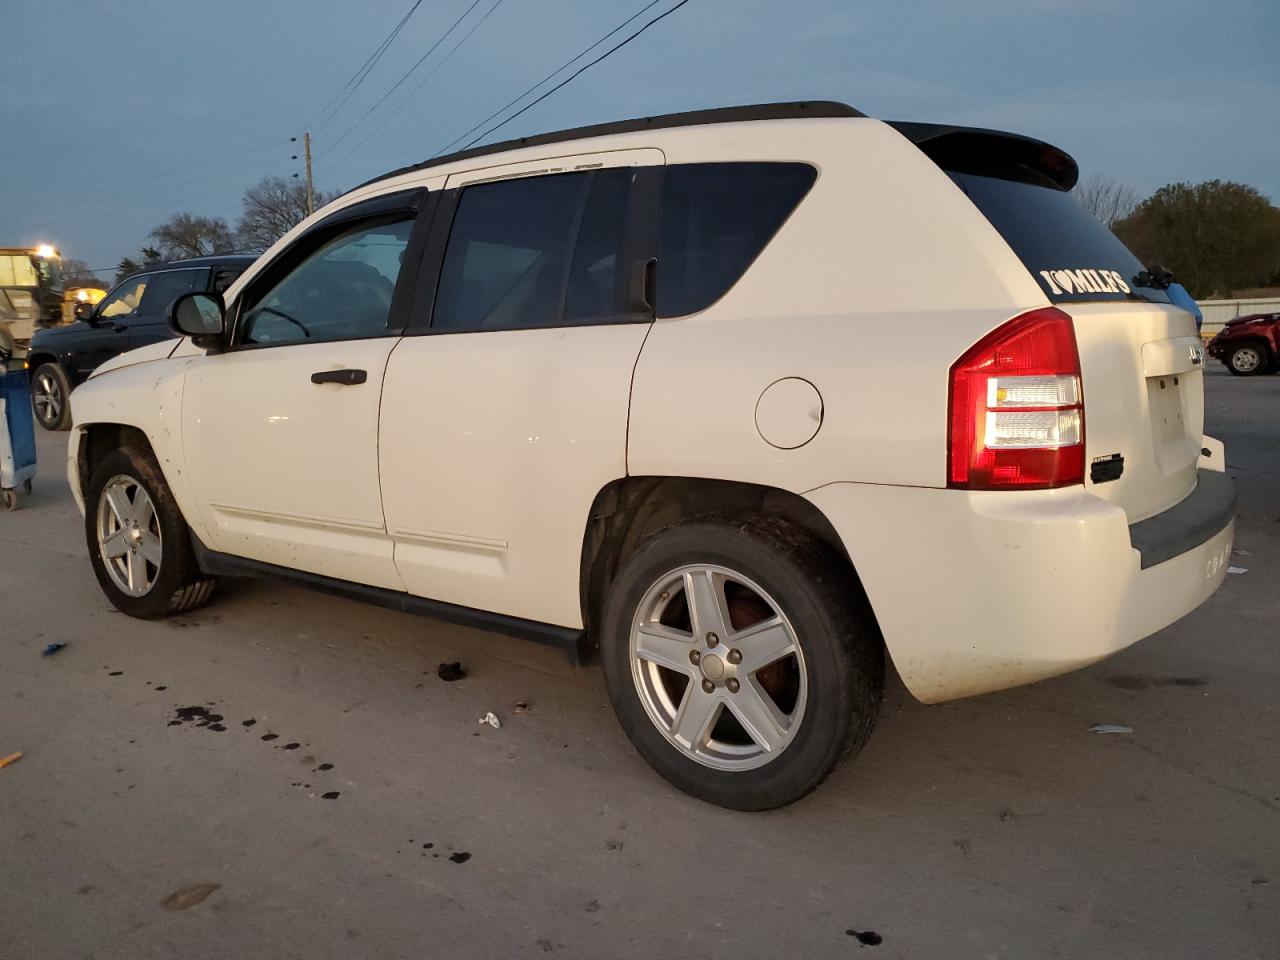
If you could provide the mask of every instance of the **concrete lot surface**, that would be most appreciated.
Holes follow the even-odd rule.
[[[9,960],[76,958],[757,958],[1277,958],[1280,948],[1280,376],[1237,380],[1215,363],[1208,375],[1208,431],[1225,440],[1240,494],[1237,567],[1213,600],[1184,620],[1095,668],[1031,687],[932,708],[919,705],[891,678],[879,727],[865,751],[804,802],[762,816],[727,812],[679,795],[645,766],[614,722],[597,668],[573,669],[551,649],[267,583],[237,583],[204,611],[166,622],[136,622],[112,611],[93,578],[63,471],[65,435],[42,435],[36,492],[16,514],[0,514],[0,757],[20,749],[25,757],[0,770],[0,956]],[[441,682],[436,665],[459,659],[470,672],[461,682]],[[1128,725],[1133,733],[1092,734],[1094,724]],[[500,731],[476,723],[490,709],[503,720]],[[49,642],[68,644],[55,656],[40,656]]]

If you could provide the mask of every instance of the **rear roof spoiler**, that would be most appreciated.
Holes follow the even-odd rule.
[[[945,170],[1041,184],[1067,192],[1078,182],[1079,172],[1077,162],[1063,150],[1040,140],[997,130],[950,125],[897,121],[885,121],[913,143]]]

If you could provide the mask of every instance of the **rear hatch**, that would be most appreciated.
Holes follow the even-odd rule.
[[[1156,286],[1136,257],[1068,192],[1078,178],[1075,162],[1064,152],[1039,141],[1000,132],[917,124],[893,124],[941,166],[1001,234],[1051,302],[1072,316],[1080,358],[1085,416],[1085,484],[1093,494],[1124,509],[1131,524],[1171,507],[1193,491],[1203,435],[1203,349],[1191,314],[1172,305],[1166,291]]]

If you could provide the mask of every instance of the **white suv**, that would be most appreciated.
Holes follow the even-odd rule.
[[[1190,315],[1176,308],[1134,257],[1070,197],[1077,165],[1052,145],[998,131],[877,121],[836,103],[722,109],[586,128],[473,150],[397,171],[358,187],[297,226],[225,293],[180,297],[170,318],[187,339],[122,355],[75,392],[69,467],[98,581],[117,608],[139,617],[163,617],[205,601],[217,575],[268,574],[410,611],[599,652],[615,712],[640,753],[675,786],[715,803],[747,810],[774,807],[802,797],[871,732],[881,694],[886,649],[909,691],[928,703],[1009,687],[1083,667],[1159,630],[1202,603],[1221,582],[1232,545],[1234,502],[1220,443],[1203,436],[1203,353]]]

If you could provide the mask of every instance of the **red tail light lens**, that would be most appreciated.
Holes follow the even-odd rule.
[[[950,372],[948,458],[948,486],[967,489],[1043,489],[1082,483],[1084,474],[1084,414],[1079,358],[1072,319],[1059,308],[1044,308],[1015,317],[979,341],[953,365]]]

